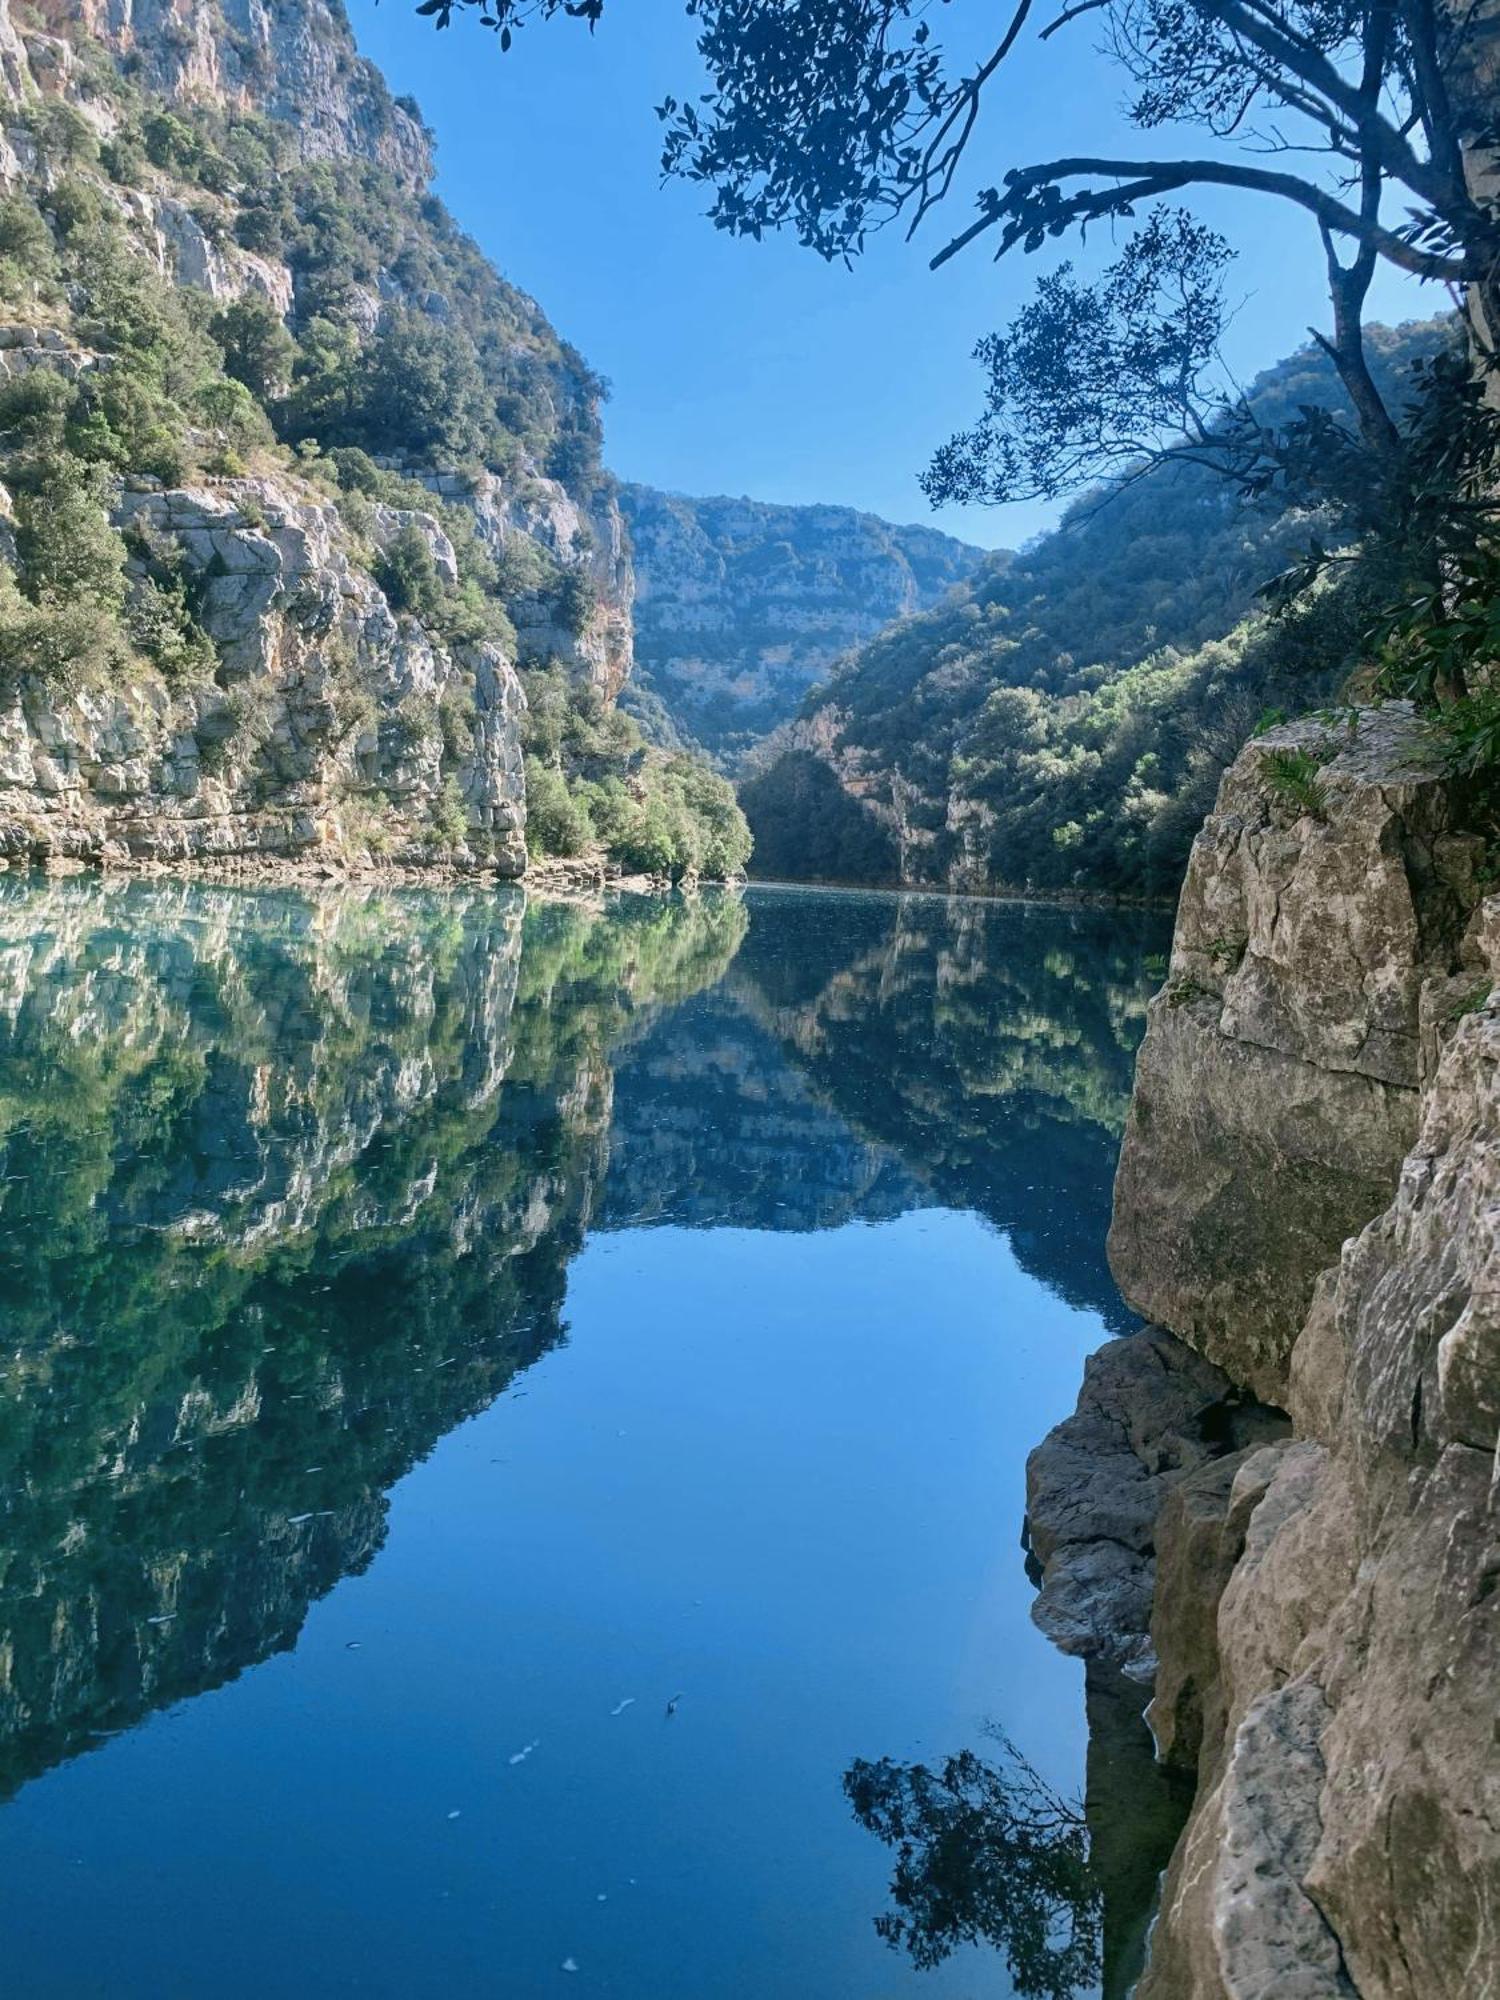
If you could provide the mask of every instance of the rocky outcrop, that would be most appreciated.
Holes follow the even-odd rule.
[[[129,551],[124,605],[109,597],[110,640],[90,648],[66,624],[40,664],[25,629],[60,613],[37,574],[9,494],[0,492],[0,603],[13,607],[0,649],[0,859],[521,873],[526,863],[520,667],[556,663],[607,706],[631,673],[633,570],[613,483],[599,470],[598,382],[530,301],[488,267],[430,195],[431,147],[420,118],[360,56],[338,0],[287,0],[270,9],[242,0],[61,0],[40,25],[0,2],[0,180],[35,242],[35,298],[15,260],[6,284],[23,296],[0,325],[0,386],[41,372],[77,386],[68,433],[114,438],[106,450],[55,446],[9,475],[22,496],[60,466],[104,502]],[[374,430],[331,429],[285,418],[295,349],[253,314],[245,321],[279,358],[266,376],[225,349],[224,372],[146,424],[142,364],[68,261],[67,199],[90,220],[128,287],[150,272],[146,347],[172,286],[201,295],[195,325],[238,300],[263,303],[299,340],[330,340],[360,372],[390,325],[453,341],[433,379],[454,375],[475,416],[461,448],[429,382],[425,429],[399,384]],[[200,334],[185,376],[209,374],[217,351]],[[415,541],[433,586],[400,586]],[[330,464],[357,439],[358,491]],[[163,665],[162,620],[194,641]],[[113,433],[98,384],[119,383]],[[86,627],[91,606],[69,599],[60,611]]]
[[[66,0],[61,13],[69,28],[111,50],[151,90],[169,99],[207,100],[229,110],[255,110],[293,126],[307,158],[371,158],[416,189],[424,189],[433,171],[431,140],[414,106],[394,100],[376,66],[356,54],[345,10],[338,0],[279,0],[269,7],[252,0]],[[69,65],[73,54],[67,42],[55,42],[57,64]],[[35,45],[46,38],[26,37],[36,69]]]
[[[561,623],[552,601],[536,593],[510,602],[522,661],[558,659],[609,703],[615,701],[632,675],[635,662],[633,613],[638,585],[627,530],[614,486],[605,484],[583,506],[558,481],[533,479],[516,486],[487,473],[456,473],[411,466],[407,474],[447,503],[469,511],[481,541],[497,559],[518,535],[543,548],[563,566],[580,570],[593,587],[593,600],[585,618],[575,626]]]
[[[273,479],[178,490],[126,490],[117,513],[136,547],[179,560],[195,589],[201,622],[222,663],[216,677],[175,690],[156,681],[62,699],[42,685],[14,685],[0,711],[0,852],[12,859],[182,862],[245,856],[431,863],[517,875],[524,869],[524,788],[518,732],[524,698],[510,661],[493,645],[449,648],[414,619],[398,617],[366,571],[354,565],[337,509]],[[416,531],[451,566],[452,551],[433,517],[388,508],[376,532]],[[455,720],[444,738],[444,706]]]
[[[1500,1960],[1500,1767],[1495,1756],[1494,1693],[1500,1674],[1500,1536],[1495,1475],[1500,1406],[1500,1007],[1487,1000],[1455,1022],[1425,1098],[1421,1126],[1390,1207],[1347,1245],[1297,1344],[1292,1374],[1297,1441],[1258,1455],[1237,1480],[1220,1535],[1242,1543],[1217,1606],[1207,1592],[1194,1619],[1158,1598],[1155,1634],[1165,1662],[1195,1651],[1203,1688],[1199,1802],[1169,1876],[1144,2000],[1287,1992],[1397,2000],[1490,1994]]]
[[[1345,724],[1302,721],[1255,739],[1226,774],[1215,809],[1194,844],[1179,909],[1168,984],[1153,1005],[1121,1157],[1109,1251],[1124,1296],[1145,1316],[1166,1325],[1266,1401],[1285,1402],[1288,1359],[1317,1278],[1346,1237],[1386,1202],[1417,1125],[1424,987],[1457,971],[1483,843],[1463,829],[1463,784],[1447,775],[1416,716],[1398,704]]]
[[[624,487],[622,497],[634,552],[639,595],[637,649],[643,682],[681,732],[732,763],[796,713],[805,695],[840,655],[897,620],[928,609],[975,570],[985,553],[926,526],[898,527],[853,509],[826,505],[782,506],[741,498],[690,498],[637,485]]]
[[[1158,1665],[1149,1634],[1156,1575],[1156,1535],[1164,1506],[1179,1492],[1216,1491],[1255,1445],[1286,1430],[1284,1419],[1241,1395],[1226,1375],[1163,1330],[1153,1328],[1109,1342],[1088,1359],[1078,1408],[1030,1455],[1027,1467],[1027,1548],[1042,1585],[1032,1610],[1035,1622],[1061,1650],[1117,1668],[1135,1680],[1150,1683]]]
[[[1124,1628],[1141,1592],[1101,1600],[1123,1622],[1113,1648],[1146,1644],[1157,1662],[1150,1718],[1162,1760],[1196,1779],[1195,1806],[1166,1876],[1139,2000],[1463,2000],[1495,1993],[1500,1954],[1500,1761],[1495,1757],[1494,1692],[1500,1676],[1500,1520],[1496,1503],[1500,1354],[1500,898],[1480,902],[1461,788],[1443,773],[1412,716],[1400,708],[1262,737],[1241,756],[1195,849],[1166,992],[1154,1005],[1118,1182],[1113,1257],[1127,1288],[1236,1384],[1273,1394],[1289,1411],[1292,1431],[1176,1472],[1148,1529],[1155,1567],[1148,1636]],[[1035,1494],[1053,1544],[1043,1594],[1067,1595],[1069,1546],[1117,1531],[1109,1439],[1088,1480],[1108,1502],[1091,1510],[1077,1481],[1071,1517],[1044,1480]],[[1086,1444],[1100,1425],[1096,1370],[1071,1435]],[[1163,1402],[1159,1421],[1180,1435],[1180,1414]]]

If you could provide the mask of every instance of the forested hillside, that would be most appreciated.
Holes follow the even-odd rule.
[[[1040,889],[1154,896],[1172,894],[1220,774],[1266,710],[1294,712],[1330,701],[1358,660],[1372,610],[1369,579],[1323,582],[1273,619],[1256,595],[1316,538],[1337,544],[1338,518],[1241,496],[1214,471],[1177,462],[1141,470],[1076,502],[1059,530],[1017,555],[996,555],[942,607],[884,632],[845,661],[762,753],[740,792],[756,840],[755,869],[766,876],[928,883],[962,889]],[[1269,371],[1252,393],[1267,424],[1338,396],[1331,368],[1310,348]],[[1448,338],[1445,321],[1374,330],[1372,344],[1380,377],[1399,405],[1403,377]]]
[[[632,540],[636,579],[635,622],[636,670],[627,704],[659,728],[700,744],[731,769],[755,744],[795,716],[805,696],[844,652],[901,618],[932,607],[981,563],[984,552],[927,526],[896,526],[867,513],[835,505],[782,505],[740,498],[694,498],[626,484],[620,498]]]

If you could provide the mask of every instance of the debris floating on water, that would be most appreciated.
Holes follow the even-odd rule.
[[[511,1755],[508,1761],[511,1766],[517,1766],[525,1762],[539,1745],[539,1738],[528,1743],[519,1751]]]
[[[577,1973],[579,1969],[577,1962],[570,1956],[562,1962],[561,1970],[565,1973],[572,1974]]]
[[[627,1708],[635,1704],[636,1697],[625,1697],[614,1707],[610,1711],[611,1716],[616,1717],[623,1713]]]

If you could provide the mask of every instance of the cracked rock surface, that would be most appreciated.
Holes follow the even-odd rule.
[[[1395,708],[1339,729],[1309,723],[1252,743],[1231,772],[1198,846],[1179,921],[1171,986],[1154,1007],[1120,1172],[1111,1252],[1126,1291],[1214,1364],[1227,1392],[1259,1390],[1289,1410],[1292,1431],[1135,1477],[1130,1515],[1110,1482],[1126,1427],[1100,1392],[1111,1350],[1097,1357],[1066,1447],[1098,1454],[1053,1530],[1053,1560],[1096,1528],[1149,1543],[1154,1575],[1149,1647],[1158,1660],[1150,1718],[1163,1761],[1196,1772],[1197,1800],[1166,1875],[1139,2000],[1486,2000],[1500,1994],[1500,1478],[1500,897],[1481,901],[1457,783],[1433,767],[1415,718]],[[1315,809],[1291,819],[1263,762],[1268,749],[1317,752]],[[1150,1450],[1154,1424],[1180,1425],[1185,1369],[1129,1433]],[[1160,1354],[1169,1335],[1155,1328],[1136,1340]]]
[[[1423,1045],[1421,996],[1428,983],[1458,973],[1466,922],[1475,902],[1480,840],[1463,829],[1463,783],[1447,774],[1417,717],[1401,703],[1334,725],[1309,719],[1254,738],[1225,775],[1216,806],[1195,842],[1181,898],[1168,984],[1153,1004],[1119,1168],[1108,1254],[1124,1295],[1144,1316],[1167,1326],[1268,1403],[1285,1403],[1287,1362],[1318,1276],[1346,1238],[1388,1201],[1400,1162],[1416,1134]],[[1286,770],[1312,773],[1302,796],[1287,796]]]

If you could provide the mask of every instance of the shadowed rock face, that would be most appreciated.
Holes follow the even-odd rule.
[[[1168,1886],[1161,1969],[1143,1993],[1216,1992],[1206,1972],[1188,1989],[1179,1968],[1209,1951],[1231,1995],[1253,1978],[1290,1977],[1300,1951],[1329,1968],[1323,1991],[1417,2000],[1417,1996],[1483,1994],[1500,1958],[1500,1774],[1495,1753],[1494,1692],[1500,1672],[1500,1627],[1494,1585],[1500,1562],[1494,1479],[1500,1410],[1500,1012],[1491,1001],[1456,1021],[1424,1097],[1421,1127],[1391,1205],[1343,1249],[1293,1354],[1295,1441],[1244,1469],[1242,1549],[1200,1653],[1216,1663],[1200,1769],[1200,1804]],[[1259,1803],[1268,1791],[1284,1800],[1275,1825],[1266,1822]],[[1486,940],[1500,913],[1486,905]]]
[[[1261,740],[1242,755],[1196,848],[1165,995],[1154,1003],[1119,1177],[1111,1256],[1130,1295],[1211,1360],[1234,1387],[1271,1395],[1289,1410],[1293,1433],[1181,1468],[1148,1530],[1156,1567],[1149,1644],[1158,1660],[1150,1719],[1164,1759],[1197,1778],[1196,1804],[1167,1876],[1140,2000],[1249,2000],[1272,1994],[1368,2000],[1458,2000],[1493,1992],[1500,1955],[1500,1760],[1495,1756],[1494,1691],[1500,1676],[1500,1523],[1495,1512],[1500,1352],[1500,902],[1479,902],[1457,788],[1430,768],[1410,717],[1386,710],[1333,741],[1310,725]],[[1042,1593],[1066,1591],[1068,1536],[1110,1533],[1107,1508],[1073,1526],[1044,1480],[1037,1495],[1060,1574]],[[1268,754],[1309,748],[1325,760],[1296,774],[1306,810],[1288,824]],[[1111,1438],[1093,1438],[1090,1391],[1068,1434],[1100,1454],[1088,1476],[1109,1498]],[[1182,1425],[1163,1408],[1170,1458]]]
[[[1195,1491],[1199,1475],[1237,1462],[1254,1445],[1286,1432],[1285,1418],[1241,1396],[1227,1376],[1162,1329],[1149,1328],[1104,1345],[1088,1361],[1077,1411],[1052,1431],[1030,1456],[1027,1467],[1028,1547],[1043,1579],[1032,1617],[1060,1649],[1118,1669],[1149,1686],[1158,1664],[1148,1636],[1156,1577],[1155,1549],[1159,1518],[1177,1487]]]

